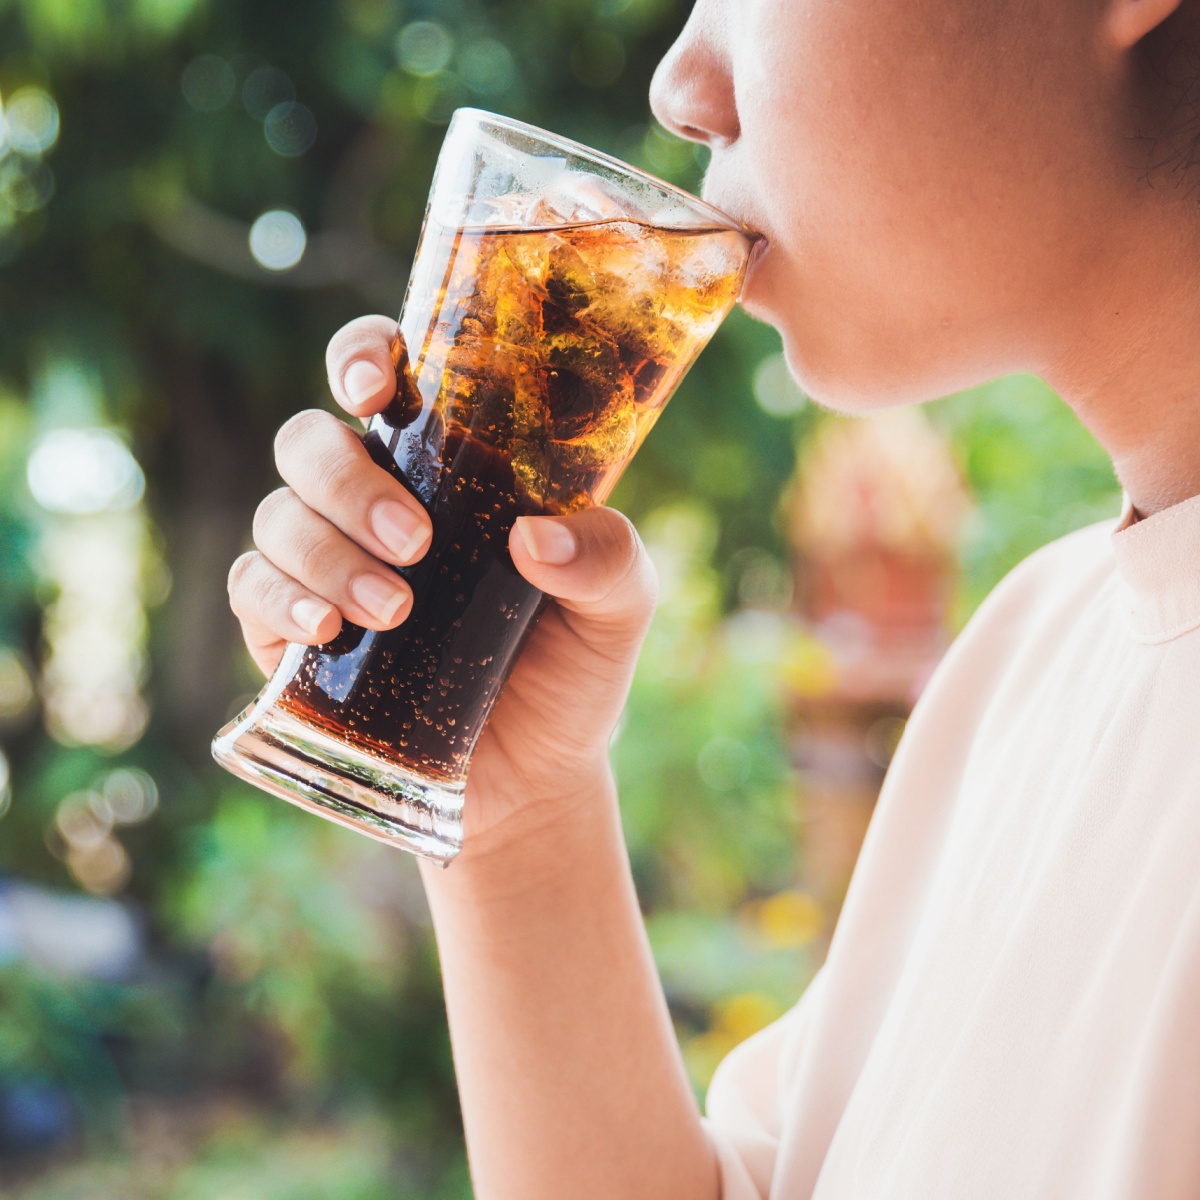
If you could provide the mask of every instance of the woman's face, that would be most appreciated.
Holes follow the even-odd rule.
[[[704,196],[766,234],[770,245],[748,277],[743,306],[780,329],[791,368],[811,396],[832,407],[851,410],[932,398],[1013,370],[1043,371],[1064,349],[1072,318],[1109,251],[1113,205],[1123,205],[1140,178],[1128,145],[1127,65],[1102,39],[1096,0],[701,0],[655,78],[651,103],[663,124],[713,146]]]

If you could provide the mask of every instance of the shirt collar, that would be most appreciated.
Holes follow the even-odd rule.
[[[1138,518],[1128,497],[1124,496],[1122,514],[1111,536],[1116,563],[1123,590],[1127,621],[1135,638],[1145,642],[1165,642],[1200,626],[1200,496],[1196,496],[1147,517]]]

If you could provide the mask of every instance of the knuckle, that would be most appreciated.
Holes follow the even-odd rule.
[[[631,520],[623,514],[617,513],[617,520],[613,522],[612,534],[616,553],[619,560],[628,572],[636,569],[644,552],[640,537]]]
[[[657,576],[644,551],[640,555],[629,562],[620,586],[626,597],[626,603],[631,610],[645,612],[652,611],[657,602],[658,590]]]
[[[263,612],[274,615],[287,612],[291,600],[297,589],[290,579],[277,570],[273,570],[266,574],[262,582],[260,594],[260,606]]]
[[[647,613],[654,608],[657,598],[657,584],[654,575],[640,569],[640,565],[631,564],[613,574],[604,588],[600,603],[606,607],[630,613]]]
[[[276,462],[282,473],[289,463],[302,460],[307,456],[309,446],[322,436],[328,436],[329,423],[341,424],[330,414],[318,409],[308,409],[295,414],[280,427],[274,439],[274,450]]]
[[[321,494],[337,513],[352,512],[361,507],[366,491],[363,476],[364,464],[360,456],[349,452],[346,445],[330,445],[314,458],[313,467],[320,482]]]
[[[653,608],[657,593],[657,577],[639,534],[631,521],[623,514],[608,510],[612,515],[604,519],[607,528],[603,530],[604,555],[607,565],[605,584],[602,589],[601,603],[609,604],[620,603],[622,608],[636,609]]]
[[[331,529],[327,528],[316,531],[310,536],[305,538],[297,547],[297,569],[300,580],[311,583],[326,579],[331,573],[331,563],[336,562],[344,541],[343,536]]]
[[[641,540],[631,521],[622,514],[617,514],[618,519],[612,521],[608,535],[609,543],[609,557],[614,569],[621,582],[627,583],[638,574],[641,569],[645,553]]]

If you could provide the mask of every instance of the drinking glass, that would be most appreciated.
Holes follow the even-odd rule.
[[[387,408],[370,421],[364,442],[373,459],[414,493],[432,517],[433,541],[422,562],[395,570],[410,583],[414,600],[407,620],[396,629],[377,633],[346,622],[333,642],[315,647],[292,644],[257,700],[216,735],[212,751],[220,765],[270,793],[356,830],[446,865],[461,849],[464,788],[471,754],[494,702],[547,598],[518,574],[506,547],[513,522],[522,514],[565,514],[604,501],[689,367],[738,298],[754,234],[699,199],[599,152],[523,123],[472,108],[455,113],[441,150],[393,350],[399,387]]]

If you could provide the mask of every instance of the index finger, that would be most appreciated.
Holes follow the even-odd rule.
[[[356,319],[339,330],[329,342],[326,353],[328,380],[333,396],[340,406],[352,415],[364,418],[382,411],[396,394],[396,371],[393,359],[393,346],[398,336],[397,322],[384,316],[375,315]]]

